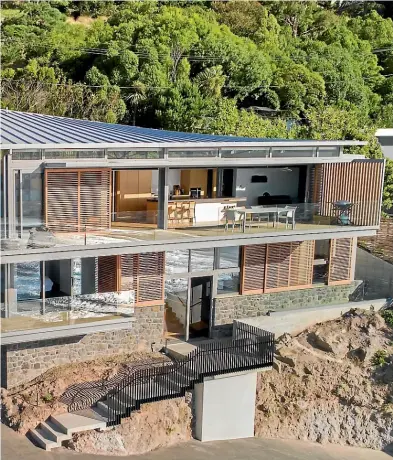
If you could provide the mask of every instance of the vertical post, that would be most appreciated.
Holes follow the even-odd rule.
[[[158,181],[158,228],[163,229],[168,229],[168,206],[169,186],[168,182],[169,168],[165,167],[166,168],[159,168]]]
[[[45,296],[46,291],[45,280],[46,275],[45,270],[45,261],[41,261],[40,264],[40,271],[41,291],[42,294],[41,297],[42,302],[41,305],[40,312],[43,316],[45,313],[45,302],[46,294]]]
[[[15,264],[7,264],[5,272],[5,285],[7,297],[6,300],[6,317],[11,317],[13,313],[17,312],[17,291],[15,288]]]
[[[13,174],[13,170],[11,168],[11,162],[12,164],[11,155],[11,149],[8,158],[6,171],[7,177],[7,189],[8,207],[7,205],[8,213],[8,237],[15,237],[15,186]]]
[[[352,239],[351,258],[350,276],[350,280],[353,281],[354,281],[355,277],[356,259],[357,253],[357,237],[353,237]]]
[[[113,222],[116,220],[116,216],[115,212],[116,208],[116,171],[112,170],[112,179],[111,183],[112,187],[111,186],[112,200],[111,218],[111,222]]]
[[[222,197],[223,179],[223,168],[217,168],[217,183],[216,185],[217,189],[216,194],[217,198],[221,198]]]
[[[191,310],[190,312],[191,306],[191,291],[192,287],[191,278],[190,276],[187,280],[187,297],[186,316],[186,321],[185,340],[188,341],[189,339],[189,330],[191,315]]]
[[[23,184],[22,175],[22,171],[20,170],[18,171],[19,179],[19,226],[20,230],[19,233],[19,237],[22,238],[23,234],[23,194],[22,190]]]

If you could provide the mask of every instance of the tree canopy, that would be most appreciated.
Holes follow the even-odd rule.
[[[377,127],[393,127],[393,32],[392,7],[386,2],[343,1],[333,2],[300,0],[296,2],[257,1],[180,1],[176,2],[154,1],[133,2],[111,1],[19,1],[2,3],[2,106],[12,109],[178,130],[266,137],[369,140],[369,145],[358,150],[370,157],[381,157],[382,153],[374,137]],[[385,206],[391,206],[393,199],[393,168],[390,163],[386,169]],[[255,106],[275,109],[278,117],[266,119],[253,112]]]

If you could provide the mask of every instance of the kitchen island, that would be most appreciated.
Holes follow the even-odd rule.
[[[224,219],[224,211],[227,206],[241,206],[245,204],[246,198],[231,197],[211,198],[193,198],[182,195],[183,196],[173,197],[168,201],[168,227],[171,228],[178,226],[209,225],[216,225]],[[158,211],[158,197],[147,198],[147,211]]]

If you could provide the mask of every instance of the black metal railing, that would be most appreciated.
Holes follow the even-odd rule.
[[[195,384],[203,382],[204,377],[255,369],[271,366],[273,362],[274,350],[274,334],[243,323],[236,323],[234,338],[217,342],[213,341],[201,344],[185,358],[165,365],[139,369],[122,380],[118,385],[108,392],[105,403],[107,408],[107,426],[119,425],[122,418],[130,416],[131,412],[140,409],[141,404],[184,396],[186,392],[194,388]]]

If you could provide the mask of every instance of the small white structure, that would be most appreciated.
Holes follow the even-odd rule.
[[[385,157],[389,159],[393,160],[393,128],[389,128],[387,129],[381,129],[377,130],[376,135],[382,148]]]
[[[195,435],[198,440],[203,441],[225,440],[254,437],[255,400],[256,394],[257,372],[248,371],[243,374],[222,375],[213,377],[211,379],[205,378],[204,382],[195,386],[195,415],[196,419],[195,428]]]

